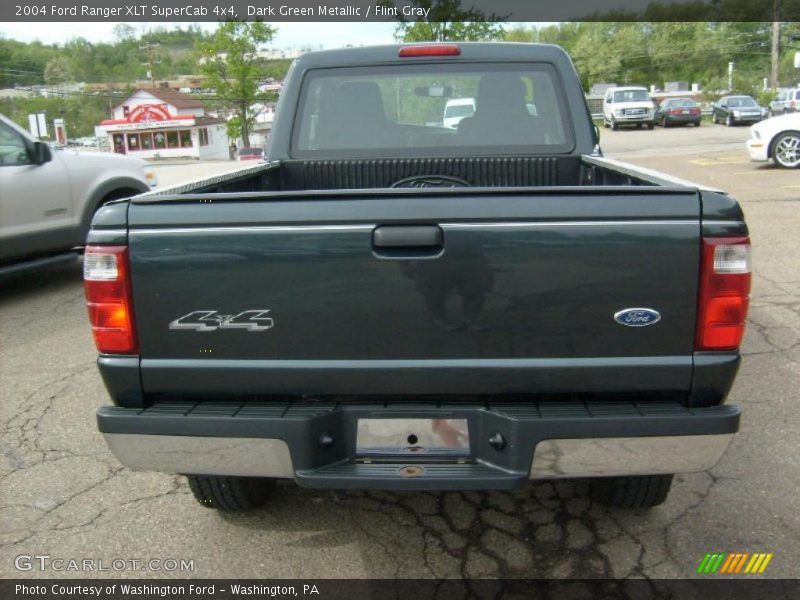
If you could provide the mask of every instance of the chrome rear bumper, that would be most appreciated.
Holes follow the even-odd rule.
[[[225,475],[279,478],[294,478],[294,471],[288,446],[285,441],[276,439],[209,437],[133,434],[104,434],[107,444],[116,458],[123,464],[133,469],[188,474]]]
[[[536,446],[530,472],[530,479],[669,474],[705,471],[715,466],[723,456],[733,438],[733,434],[710,435],[633,437],[623,438],[600,438],[544,440]]]
[[[683,473],[708,470],[718,463],[733,438],[733,434],[620,438],[598,438],[545,440],[536,445],[529,474],[529,479],[566,478]],[[199,437],[132,434],[105,434],[105,438],[113,454],[120,462],[133,469],[188,474],[229,475],[277,478],[293,478],[295,474],[288,445],[280,439]]]
[[[136,409],[105,407],[98,412],[98,423],[113,454],[129,468],[173,473],[282,478],[291,478],[308,487],[415,490],[511,489],[524,486],[529,479],[569,478],[684,473],[710,469],[721,459],[739,425],[740,411],[735,405],[691,409],[671,402],[585,404],[581,403],[515,403],[479,405],[363,404],[303,404],[283,406],[233,403],[229,406],[199,403]],[[393,419],[392,432],[401,424],[403,438],[419,438],[419,446],[403,448],[393,437],[386,453],[377,451],[370,437],[366,449],[358,444],[359,425],[364,433],[378,419]],[[441,442],[428,442],[422,427],[431,427],[432,422],[448,422],[466,425],[468,444],[455,453],[442,452]],[[378,448],[387,446],[380,437]],[[408,478],[409,466],[416,475]]]

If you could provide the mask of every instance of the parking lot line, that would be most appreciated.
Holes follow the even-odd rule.
[[[718,164],[744,164],[750,162],[748,158],[743,158],[738,156],[736,157],[708,158],[702,158],[690,160],[690,163],[700,166],[712,166]]]

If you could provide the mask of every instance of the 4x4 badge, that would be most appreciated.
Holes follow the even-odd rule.
[[[223,315],[216,311],[208,310],[194,311],[176,319],[169,324],[169,330],[190,330],[202,332],[209,332],[221,329],[239,329],[251,332],[257,332],[269,330],[274,326],[274,320],[268,316],[270,309],[256,309],[241,312],[235,315]]]

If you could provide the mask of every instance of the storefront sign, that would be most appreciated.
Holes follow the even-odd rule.
[[[128,121],[134,123],[152,121],[168,121],[172,118],[169,112],[167,104],[142,104],[133,108],[130,112],[127,118]]]
[[[148,121],[129,123],[121,123],[110,125],[106,125],[100,124],[103,128],[115,131],[124,131],[150,129],[154,128],[181,127],[191,126],[195,124],[195,118],[187,119],[172,119],[156,122]]]

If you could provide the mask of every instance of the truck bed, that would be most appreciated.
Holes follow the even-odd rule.
[[[374,189],[398,189],[484,187],[572,187],[595,186],[680,186],[697,188],[696,184],[604,157],[588,156],[572,156],[461,158],[406,158],[327,160],[289,160],[261,164],[244,169],[238,169],[210,178],[204,178],[137,196],[137,201],[160,200],[191,193],[215,194],[251,192]]]

